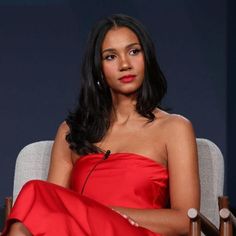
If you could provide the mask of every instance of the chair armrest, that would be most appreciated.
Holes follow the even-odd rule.
[[[222,208],[219,213],[220,215],[220,232],[222,236],[232,236],[233,234],[233,229],[236,230],[236,220],[235,216],[231,213],[229,209],[225,208]]]
[[[201,231],[206,235],[217,236],[221,235],[220,234],[219,230],[217,229],[215,225],[197,210],[193,208],[192,208],[188,210],[188,216],[190,219],[190,226],[189,235],[192,236],[199,236],[201,235]]]

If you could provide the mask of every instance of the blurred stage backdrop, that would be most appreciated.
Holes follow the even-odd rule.
[[[36,141],[53,139],[58,126],[64,119],[69,109],[73,108],[78,94],[79,71],[85,43],[90,29],[95,22],[102,17],[116,13],[122,13],[130,15],[140,20],[147,28],[155,42],[158,59],[162,69],[167,78],[169,89],[164,103],[172,109],[172,113],[179,113],[191,120],[195,128],[197,137],[207,138],[216,143],[222,151],[226,162],[226,184],[225,193],[230,196],[232,206],[236,207],[235,172],[233,168],[236,163],[233,139],[236,132],[234,94],[235,83],[234,79],[235,73],[233,66],[235,59],[235,17],[233,13],[234,2],[221,0],[193,0],[189,1],[177,0],[89,0],[85,1],[73,0],[0,0],[0,128],[1,132],[0,145],[0,206],[3,207],[4,197],[12,194],[15,159],[21,148],[28,144]]]

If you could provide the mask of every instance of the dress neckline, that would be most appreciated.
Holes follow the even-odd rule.
[[[109,157],[113,157],[121,155],[122,156],[134,156],[142,159],[146,161],[148,161],[166,170],[167,172],[168,170],[167,166],[166,166],[163,164],[159,163],[152,159],[147,156],[141,154],[129,152],[113,152],[115,153],[111,153],[110,152]],[[84,158],[89,157],[97,156],[102,157],[106,154],[104,153],[89,153],[91,154],[84,155],[78,158],[75,162],[75,165],[77,161]]]

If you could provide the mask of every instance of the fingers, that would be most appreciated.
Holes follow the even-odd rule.
[[[129,217],[128,216],[128,221],[129,221],[131,225],[138,227],[139,227],[139,224],[133,220]]]
[[[134,226],[139,227],[139,224],[132,219],[127,215],[123,213],[122,213],[119,211],[115,209],[111,208],[113,210],[129,221],[130,224]]]

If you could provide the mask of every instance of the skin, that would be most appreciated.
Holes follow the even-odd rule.
[[[102,45],[102,72],[110,88],[114,107],[111,119],[111,126],[102,141],[95,144],[104,150],[110,150],[114,153],[121,152],[127,152],[140,154],[157,162],[167,167],[169,172],[170,198],[170,209],[136,209],[124,207],[108,206],[129,220],[129,222],[135,226],[141,226],[155,232],[166,235],[186,235],[188,232],[188,227],[189,221],[187,215],[187,210],[193,207],[199,209],[199,183],[196,142],[193,128],[190,122],[185,118],[179,115],[169,114],[159,109],[154,110],[156,118],[153,122],[147,124],[147,119],[141,116],[135,111],[136,97],[136,91],[141,86],[144,79],[144,57],[141,45],[136,35],[129,29],[125,27],[117,27],[111,29],[106,35]],[[60,126],[57,133],[53,147],[50,168],[48,177],[48,181],[62,186],[68,189],[70,174],[75,162],[79,157],[77,154],[71,151],[65,137],[69,129],[64,121]],[[118,78],[129,74],[137,75],[131,83],[124,83]]]

